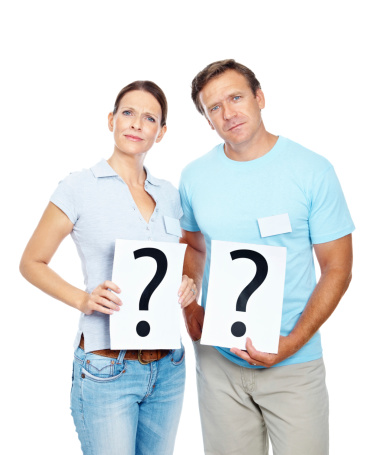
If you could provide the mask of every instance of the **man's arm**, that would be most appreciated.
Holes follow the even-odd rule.
[[[254,348],[250,339],[247,339],[246,347],[247,352],[232,347],[231,351],[251,364],[269,367],[281,362],[295,353],[306,344],[333,312],[347,289],[351,281],[352,259],[352,241],[351,234],[330,242],[314,245],[315,252],[321,271],[321,276],[302,314],[294,328],[288,336],[280,338],[278,354],[269,354],[258,351]]]
[[[203,275],[206,256],[206,248],[203,234],[199,231],[193,232],[182,230],[182,237],[179,242],[182,243],[187,244],[183,269],[183,274],[192,277],[197,287],[197,292],[196,299],[198,299],[201,289]],[[204,316],[204,308],[198,305],[196,300],[184,309],[183,312],[188,333],[193,341],[195,341],[201,338]]]

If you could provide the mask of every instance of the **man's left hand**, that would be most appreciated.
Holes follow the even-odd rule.
[[[246,351],[241,350],[237,348],[231,348],[231,352],[235,354],[252,365],[262,366],[268,368],[279,363],[292,355],[297,351],[293,349],[291,341],[288,336],[280,336],[278,354],[272,354],[259,351],[255,349],[250,338],[247,338],[246,345]]]

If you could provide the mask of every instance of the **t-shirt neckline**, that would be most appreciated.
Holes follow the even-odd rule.
[[[217,145],[217,151],[223,163],[234,168],[244,168],[248,169],[252,168],[257,168],[264,165],[272,160],[282,151],[285,140],[285,137],[279,136],[276,142],[270,151],[264,155],[260,157],[253,160],[247,161],[236,161],[231,159],[226,156],[224,149],[224,143]]]

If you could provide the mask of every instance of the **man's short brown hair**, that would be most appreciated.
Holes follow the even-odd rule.
[[[248,68],[232,59],[226,59],[209,64],[201,71],[195,77],[192,82],[192,88],[191,97],[198,111],[204,115],[204,111],[199,98],[199,94],[206,84],[212,79],[222,74],[228,70],[234,70],[243,75],[247,80],[254,95],[256,95],[257,90],[261,88],[261,86],[254,73]]]

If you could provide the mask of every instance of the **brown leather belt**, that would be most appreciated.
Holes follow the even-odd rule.
[[[142,364],[148,364],[154,361],[160,360],[166,356],[170,351],[168,350],[127,350],[124,357],[125,360],[138,360]],[[102,349],[104,350],[100,350],[92,351],[93,354],[115,359],[119,357],[120,350]],[[79,346],[82,349],[84,349],[84,339],[82,335]]]

